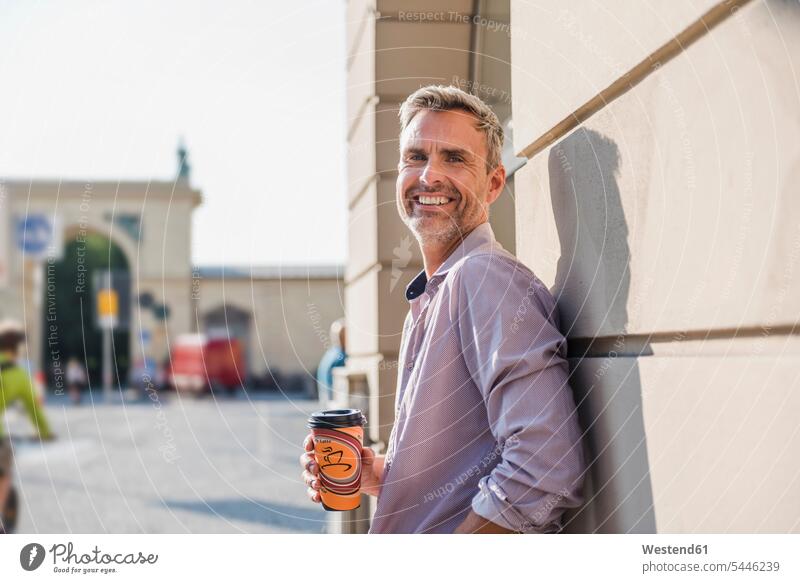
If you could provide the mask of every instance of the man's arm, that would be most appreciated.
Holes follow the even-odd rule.
[[[480,480],[479,489],[472,501],[472,512],[499,527],[516,532],[552,532],[559,529],[564,509],[578,506],[582,502],[581,489],[585,467],[575,404],[569,384],[565,339],[548,315],[556,306],[548,291],[524,269],[501,257],[479,256],[466,261],[453,284],[458,286],[458,325],[462,351],[471,375],[483,396],[491,431],[497,442],[500,459],[489,475]]]

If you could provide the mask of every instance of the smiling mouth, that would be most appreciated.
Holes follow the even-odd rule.
[[[412,202],[419,206],[426,207],[433,207],[446,205],[456,199],[445,196],[436,194],[419,194],[411,197]]]

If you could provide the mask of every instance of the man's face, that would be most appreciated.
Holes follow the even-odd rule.
[[[501,193],[505,180],[505,172],[502,165],[488,172],[486,163],[487,149],[485,134],[476,127],[476,118],[462,110],[440,111],[423,110],[416,114],[400,136],[400,158],[396,190],[398,210],[402,219],[421,243],[446,245],[458,239],[488,219],[488,207]]]

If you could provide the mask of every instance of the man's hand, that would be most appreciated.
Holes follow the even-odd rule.
[[[485,519],[474,512],[470,510],[466,518],[455,530],[453,534],[513,534],[514,532]]]
[[[370,447],[362,448],[362,457],[361,492],[368,495],[379,496],[384,467],[385,455],[376,456]],[[307,494],[312,501],[317,503],[321,502],[319,474],[319,467],[316,461],[312,436],[309,434],[305,439],[303,445],[305,451],[300,457],[300,464],[303,469],[302,476],[307,488]]]

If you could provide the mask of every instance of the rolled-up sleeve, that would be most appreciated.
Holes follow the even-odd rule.
[[[557,532],[560,528],[564,510],[581,505],[585,463],[581,442],[581,430],[569,381],[565,339],[558,329],[554,302],[548,290],[528,271],[504,257],[488,255],[470,258],[454,277],[457,301],[451,304],[466,364],[484,399],[491,430],[497,442],[500,459],[489,475],[482,478],[471,506],[475,513],[505,528],[520,532]]]

